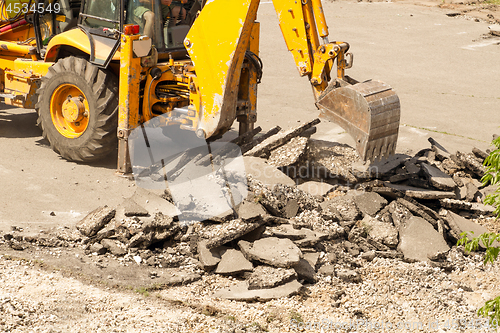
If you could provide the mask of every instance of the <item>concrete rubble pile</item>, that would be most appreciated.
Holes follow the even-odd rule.
[[[169,284],[193,282],[205,274],[231,275],[239,279],[238,284],[215,292],[214,297],[247,301],[258,300],[263,301],[296,294],[304,284],[315,283],[320,275],[337,277],[344,281],[355,283],[363,280],[357,269],[377,256],[410,262],[423,261],[449,271],[454,269],[453,256],[457,250],[455,245],[462,232],[484,233],[488,230],[470,219],[492,215],[493,207],[482,204],[486,195],[495,190],[490,186],[483,187],[479,180],[484,174],[483,161],[487,154],[477,149],[470,153],[457,152],[452,154],[431,138],[430,147],[420,151],[413,156],[397,154],[383,161],[362,163],[354,149],[346,145],[310,139],[318,119],[288,131],[274,130],[265,140],[254,138],[254,143],[237,142],[242,148],[245,166],[258,164],[258,168],[246,168],[248,195],[234,210],[197,221],[178,220],[179,204],[175,204],[169,191],[155,191],[138,188],[135,194],[117,207],[99,207],[77,224],[88,253],[114,256],[123,261],[156,267],[178,269],[177,278]],[[261,172],[267,168],[273,173]]]

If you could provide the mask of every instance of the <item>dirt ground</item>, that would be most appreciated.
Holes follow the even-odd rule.
[[[326,1],[324,5],[331,31],[331,39],[349,41],[356,60],[348,75],[361,80],[372,78],[382,80],[391,84],[399,95],[402,105],[401,126],[397,148],[399,152],[416,151],[429,146],[427,138],[431,136],[452,151],[458,150],[469,151],[475,146],[484,150],[488,148],[492,137],[498,130],[498,124],[486,119],[495,119],[500,103],[498,81],[490,69],[497,67],[499,37],[489,38],[488,22],[471,20],[464,16],[447,17],[450,10],[439,8],[440,3],[420,2],[337,2]],[[42,139],[40,130],[36,125],[36,114],[31,110],[18,109],[0,105],[0,150],[8,153],[3,155],[0,164],[2,187],[0,194],[0,230],[9,230],[11,225],[41,229],[74,224],[88,212],[101,204],[116,205],[134,192],[134,182],[115,176],[116,154],[91,165],[68,162],[57,156]],[[269,1],[262,1],[258,18],[261,23],[261,56],[266,67],[259,91],[258,107],[259,113],[257,124],[265,131],[276,125],[287,128],[316,117],[318,112],[315,106],[309,83],[298,75],[292,59],[285,46],[272,5]],[[315,138],[352,144],[352,139],[338,126],[327,122],[319,124]],[[458,5],[468,9],[484,6],[479,5]]]
[[[0,180],[0,235],[19,227],[26,233],[45,233],[48,237],[63,234],[59,241],[49,246],[32,246],[17,252],[0,241],[0,306],[14,314],[0,317],[0,328],[14,332],[212,332],[291,331],[285,324],[299,307],[304,320],[319,320],[313,309],[326,307],[326,293],[336,291],[321,284],[283,304],[243,304],[225,301],[214,303],[207,297],[209,281],[204,278],[190,290],[188,286],[155,291],[156,280],[150,277],[167,273],[138,265],[124,266],[111,257],[97,258],[85,255],[82,248],[72,243],[75,223],[96,207],[105,204],[114,206],[133,193],[136,186],[131,179],[115,176],[116,154],[90,166],[64,161],[50,149],[36,126],[36,114],[31,110],[21,110],[0,106]],[[373,42],[366,42],[358,31],[352,32],[359,55],[359,65],[354,74],[372,75],[393,83],[402,100],[403,112],[399,151],[409,151],[427,147],[426,140],[430,135],[456,149],[470,150],[472,146],[487,149],[492,135],[498,130],[497,118],[500,101],[498,76],[494,74],[500,54],[500,39],[488,34],[488,25],[500,22],[500,6],[493,2],[425,1],[401,0],[383,4],[368,1],[350,2],[326,0],[325,10],[331,29],[349,41],[349,30],[358,23],[371,22],[370,13],[379,18],[374,34],[385,41],[373,37]],[[287,53],[280,41],[276,40],[279,50],[273,53],[272,49],[279,31],[268,1],[263,1],[259,16],[262,23],[262,55],[266,73],[260,91],[259,110],[264,110],[257,123],[265,129],[278,125],[285,128],[316,116],[308,82],[300,81],[288,54],[286,62],[277,57]],[[455,276],[435,273],[444,293],[466,289],[469,312],[490,296],[500,293],[498,266],[484,268],[480,256],[468,260]],[[441,40],[429,41],[416,27],[415,18],[432,25],[429,29],[438,29],[442,23],[428,23],[433,20],[446,20],[448,31],[441,32],[441,38],[465,36],[460,42],[461,52],[457,57],[452,48],[446,49],[447,59],[438,52]],[[404,44],[405,36],[391,37],[391,31],[379,28],[385,21],[389,27],[398,15],[405,17],[401,25],[419,31],[410,45]],[[318,137],[328,134],[331,139],[351,143],[341,129],[321,124]],[[414,47],[414,68],[406,67],[398,61],[401,45]],[[416,271],[402,263],[395,268],[394,280],[402,279],[408,271]],[[377,280],[381,267],[370,267],[366,273],[367,280]],[[418,297],[441,297],[416,291],[408,293],[418,305]],[[405,310],[400,319],[411,319],[410,312]],[[220,285],[231,283],[231,278],[221,278]],[[343,286],[352,292],[354,300],[356,287]],[[341,14],[343,26],[334,26]],[[464,288],[463,284],[473,286],[475,293]],[[446,312],[449,319],[460,312]],[[424,100],[433,95],[432,105]],[[425,43],[429,43],[429,48],[420,48]],[[352,26],[347,29],[347,18]],[[279,66],[289,66],[285,71]],[[435,115],[440,110],[444,116]]]
[[[494,1],[473,1],[445,0],[416,1],[408,0],[394,1],[398,3],[411,4],[420,6],[437,7],[445,10],[445,14],[449,16],[462,16],[472,20],[479,20],[493,24],[500,23],[500,13],[498,7],[499,4]]]

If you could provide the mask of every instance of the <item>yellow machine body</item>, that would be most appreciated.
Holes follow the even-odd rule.
[[[10,16],[4,11],[0,23],[0,95],[7,104],[28,108],[36,108],[40,115],[39,122],[54,150],[69,160],[92,161],[112,150],[118,139],[118,172],[131,173],[129,145],[129,136],[132,130],[145,122],[167,128],[166,134],[173,133],[172,128],[195,132],[198,137],[207,139],[219,137],[231,128],[236,119],[239,123],[240,135],[252,129],[256,121],[257,89],[262,73],[259,52],[260,25],[255,19],[260,0],[194,0],[188,15],[193,20],[170,25],[159,25],[161,15],[155,16],[154,36],[145,36],[145,24],[136,27],[137,17],[125,22],[118,9],[125,1],[107,0],[103,4],[115,11],[103,19],[101,28],[89,1],[81,3],[82,12],[74,17],[75,9],[52,16],[41,16],[35,33],[35,24],[24,15]],[[345,76],[345,70],[353,65],[347,42],[328,42],[329,34],[321,0],[301,1],[273,0],[283,37],[301,75],[309,79],[322,116],[340,124],[354,137],[362,159],[371,159],[394,153],[399,121],[399,100],[390,87],[377,81],[357,82]],[[69,0],[50,0],[45,3],[67,5]],[[67,26],[77,17],[81,25],[72,29]],[[162,8],[157,0],[149,10]],[[88,29],[82,26],[89,17],[91,23]],[[95,29],[101,29],[101,34],[93,35]],[[8,4],[9,0],[0,0],[0,4]]]
[[[90,42],[86,35],[82,30],[78,29],[74,29],[61,33],[53,37],[48,44],[45,59],[46,62],[54,62],[57,60],[60,49],[63,48],[79,50],[85,54],[90,54],[91,52]],[[116,61],[120,61],[120,52],[118,51],[113,56],[112,60]],[[96,40],[95,46],[96,50],[103,46],[103,44]]]
[[[0,21],[14,20],[19,17],[23,15],[23,12],[27,12],[29,8],[28,5],[30,5],[30,0],[4,0],[0,9]]]
[[[191,28],[185,40],[185,44],[196,72],[200,100],[198,116],[194,123],[199,133],[208,138],[219,132],[224,132],[228,130],[236,118],[236,109],[238,98],[238,89],[245,53],[248,49],[250,38],[258,7],[258,1],[244,0],[242,1],[214,1],[206,4],[203,10]],[[212,22],[224,19],[225,25],[224,32],[220,31]]]

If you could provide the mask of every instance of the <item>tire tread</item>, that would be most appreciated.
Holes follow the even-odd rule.
[[[42,78],[41,87],[37,90],[38,101],[35,107],[38,114],[37,125],[42,128],[43,138],[48,140],[52,149],[66,159],[71,161],[86,162],[98,160],[107,155],[116,148],[117,139],[116,132],[118,117],[118,81],[114,74],[106,70],[100,69],[96,66],[91,64],[84,59],[71,56],[71,57],[61,59],[49,69],[47,74]],[[80,147],[64,144],[74,139],[65,138],[60,133],[48,130],[48,126],[53,126],[50,114],[50,98],[47,94],[46,90],[51,81],[67,74],[72,73],[82,77],[87,82],[92,92],[92,96],[86,97],[95,99],[95,109],[93,113],[96,118],[93,128],[86,128],[92,131],[88,138]]]

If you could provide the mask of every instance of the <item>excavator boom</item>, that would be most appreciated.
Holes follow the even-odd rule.
[[[9,5],[7,0],[1,0],[3,15],[0,19],[0,95],[6,104],[37,109],[39,126],[52,149],[68,160],[89,162],[96,160],[115,150],[118,140],[118,172],[125,174],[131,171],[129,136],[133,130],[147,123],[161,129],[166,136],[182,141],[182,135],[192,131],[201,139],[217,139],[231,128],[236,119],[239,123],[239,135],[252,131],[257,115],[257,88],[262,75],[262,64],[259,55],[260,24],[256,21],[260,0],[189,0],[177,8],[180,15],[164,14],[162,1],[90,0],[18,0],[23,4],[33,4],[26,15],[20,12],[11,17],[7,15],[10,9],[19,7]],[[321,0],[272,0],[287,48],[291,52],[300,76],[307,77],[311,85],[321,117],[338,123],[354,138],[358,152],[363,160],[373,160],[394,153],[399,129],[400,109],[399,99],[391,87],[379,81],[358,82],[345,75],[345,70],[351,67],[353,58],[347,42],[329,40],[329,33]]]
[[[363,160],[373,160],[394,153],[398,134],[400,113],[399,99],[391,87],[379,81],[358,82],[345,76],[345,70],[352,66],[352,54],[348,53],[349,45],[344,42],[328,42],[329,33],[322,5],[320,0],[295,1],[285,0],[273,0],[274,7],[278,16],[280,27],[288,49],[292,54],[300,75],[308,77],[313,89],[321,117],[337,123],[354,138],[358,152]],[[207,138],[227,130],[236,116],[238,100],[237,92],[241,77],[243,62],[247,50],[259,53],[255,41],[258,37],[258,25],[255,21],[259,0],[243,0],[237,3],[227,0],[207,1],[189,32],[184,42],[193,62],[198,82],[201,110],[197,130],[199,135],[203,135]],[[224,22],[223,30],[217,22]]]
[[[296,1],[282,0],[272,0],[279,19],[281,28],[288,50],[293,54],[300,76],[308,76],[317,100],[316,106],[320,109],[320,117],[335,122],[350,134],[355,141],[358,152],[363,160],[373,160],[395,153],[399,127],[400,113],[400,105],[398,97],[391,87],[381,81],[369,80],[362,83],[345,76],[345,70],[352,66],[352,54],[348,53],[349,45],[344,42],[328,42],[329,31],[327,27],[321,0]],[[336,63],[336,74],[334,78],[331,74]]]

